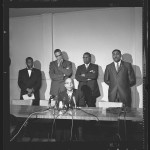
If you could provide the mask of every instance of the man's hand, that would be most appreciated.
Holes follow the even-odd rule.
[[[62,65],[63,59],[59,60],[58,61],[58,67]]]
[[[89,81],[92,79],[87,79]]]
[[[85,77],[85,74],[81,74],[82,77]]]
[[[33,87],[32,89],[27,88],[26,90],[27,90],[29,98],[31,96],[34,91]]]

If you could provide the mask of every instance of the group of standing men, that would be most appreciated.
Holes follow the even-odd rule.
[[[135,74],[131,64],[122,60],[121,59],[121,51],[117,49],[112,51],[112,57],[114,61],[111,64],[107,65],[104,74],[104,82],[109,86],[108,93],[108,100],[112,102],[122,102],[126,106],[131,107],[131,87],[135,85],[136,81]],[[82,107],[86,106],[91,107],[96,107],[96,98],[100,96],[100,92],[97,80],[98,78],[98,65],[91,63],[91,54],[87,52],[83,54],[83,60],[84,64],[78,66],[76,71],[75,78],[79,83],[78,86],[78,95],[76,101],[77,105]],[[51,80],[51,85],[50,94],[54,97],[58,97],[59,93],[66,90],[65,83],[66,78],[71,78],[73,73],[72,66],[72,62],[64,59],[62,53],[60,49],[57,49],[53,52],[57,60],[50,62],[49,68],[49,72]],[[23,95],[27,94],[29,97],[34,95],[34,103],[38,105],[40,98],[39,92],[41,85],[42,78],[41,71],[33,67],[33,58],[29,57],[25,59],[27,67],[25,69],[19,70],[18,80],[18,84],[21,90],[20,99],[23,99]]]

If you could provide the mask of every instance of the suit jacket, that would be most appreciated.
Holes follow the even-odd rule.
[[[127,62],[121,61],[120,68],[119,66],[119,70],[117,73],[114,62],[110,63],[112,64],[107,65],[105,70],[104,77],[104,81],[109,87],[108,93],[108,97],[109,101],[113,102],[115,101],[117,92],[119,92],[120,100],[122,102],[128,105],[131,105],[131,91],[130,87],[132,87],[136,82],[135,74],[133,69],[131,65],[132,64]]]
[[[91,90],[92,96],[96,97],[96,98],[100,96],[100,92],[97,80],[98,76],[98,65],[90,63],[88,68],[86,70],[85,64],[78,66],[75,77],[78,82],[79,80],[78,90],[81,91],[82,94],[82,89],[84,85],[85,87],[85,85]],[[85,77],[82,77],[81,74],[85,74]],[[87,80],[90,79],[92,80]]]
[[[73,89],[73,92],[70,100],[69,96],[68,98],[67,90],[65,90],[59,93],[58,96],[58,100],[56,106],[57,104],[57,108],[59,106],[59,102],[61,101],[65,104],[63,105],[67,105],[70,104],[72,108],[73,107],[75,106],[73,99],[73,97],[75,97],[76,105],[81,107],[85,106],[85,104],[84,97],[80,95],[77,89]]]
[[[49,72],[51,80],[51,85],[50,94],[52,95],[56,95],[54,96],[58,95],[58,93],[64,90],[65,90],[64,84],[64,80],[67,78],[72,76],[72,63],[70,61],[64,60],[63,61],[61,66],[59,68],[58,66],[57,59],[56,61],[52,61],[49,66]]]
[[[20,99],[23,99],[22,95],[27,94],[27,93],[26,89],[28,88],[32,88],[34,89],[34,93],[35,99],[40,99],[39,92],[39,90],[41,86],[41,79],[42,81],[41,71],[38,69],[34,68],[32,69],[31,76],[29,77],[27,68],[20,70],[19,71],[18,80],[18,84],[21,90],[20,97]]]

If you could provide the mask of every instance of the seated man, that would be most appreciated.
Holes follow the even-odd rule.
[[[75,108],[77,106],[81,106],[85,104],[83,104],[84,102],[84,97],[80,96],[77,89],[74,89],[74,86],[73,79],[69,78],[68,77],[65,81],[64,85],[66,89],[66,90],[59,93],[58,95],[57,104],[56,102],[57,108],[67,108],[65,109],[71,108]],[[69,141],[71,134],[71,122],[73,121],[69,120],[56,120],[56,141]],[[72,123],[74,124],[73,133],[74,134],[73,137],[77,132],[77,122]],[[63,106],[60,106],[60,103],[61,101]],[[81,135],[80,132],[79,134]]]
[[[39,90],[41,86],[41,82],[42,78],[41,72],[40,70],[33,67],[33,58],[29,57],[26,58],[26,63],[27,67],[21,70],[19,70],[18,81],[18,86],[19,86],[21,90],[20,97],[21,100],[25,99],[25,95],[27,99],[28,98],[32,98],[30,97],[32,96],[34,100],[33,102],[33,106],[35,103],[35,105],[39,105],[40,96],[39,94]]]

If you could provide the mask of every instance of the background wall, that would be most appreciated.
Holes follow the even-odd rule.
[[[34,61],[34,66],[42,71],[42,85],[40,93],[41,97],[41,99],[45,99],[49,98],[50,83],[49,72],[48,67],[49,69],[49,62],[52,61],[52,14],[43,14],[45,15],[33,16],[12,18],[10,18],[9,27],[10,25],[10,56],[11,60],[10,73],[10,100],[15,99],[19,99],[20,97],[20,88],[19,88],[17,83],[18,77],[18,71],[26,67],[25,61],[26,57],[30,56],[33,57]]]
[[[49,77],[49,62],[55,59],[53,55],[53,49],[60,48],[64,53],[64,57],[72,62],[74,72],[73,79],[75,74],[77,66],[83,64],[83,61],[82,57],[84,52],[90,52],[92,55],[92,62],[99,65],[99,76],[98,80],[99,86],[101,92],[101,96],[96,100],[103,100],[108,101],[108,87],[103,81],[103,77],[106,65],[112,62],[112,50],[117,48],[121,50],[125,61],[131,62],[136,73],[137,83],[132,89],[133,107],[143,107],[142,84],[142,8],[127,7],[125,8],[121,7],[113,8],[105,8],[93,10],[86,10],[82,11],[70,12],[51,14],[45,14],[37,16],[10,18],[10,56],[11,60],[10,73],[10,99],[19,99],[19,92],[20,90],[17,84],[18,70],[25,67],[25,59],[28,55],[32,57],[36,60],[35,64],[37,68],[40,67],[43,74],[43,84],[41,90],[41,99],[48,99],[49,95],[50,85],[51,81]],[[77,89],[78,83],[75,79],[75,86]]]

